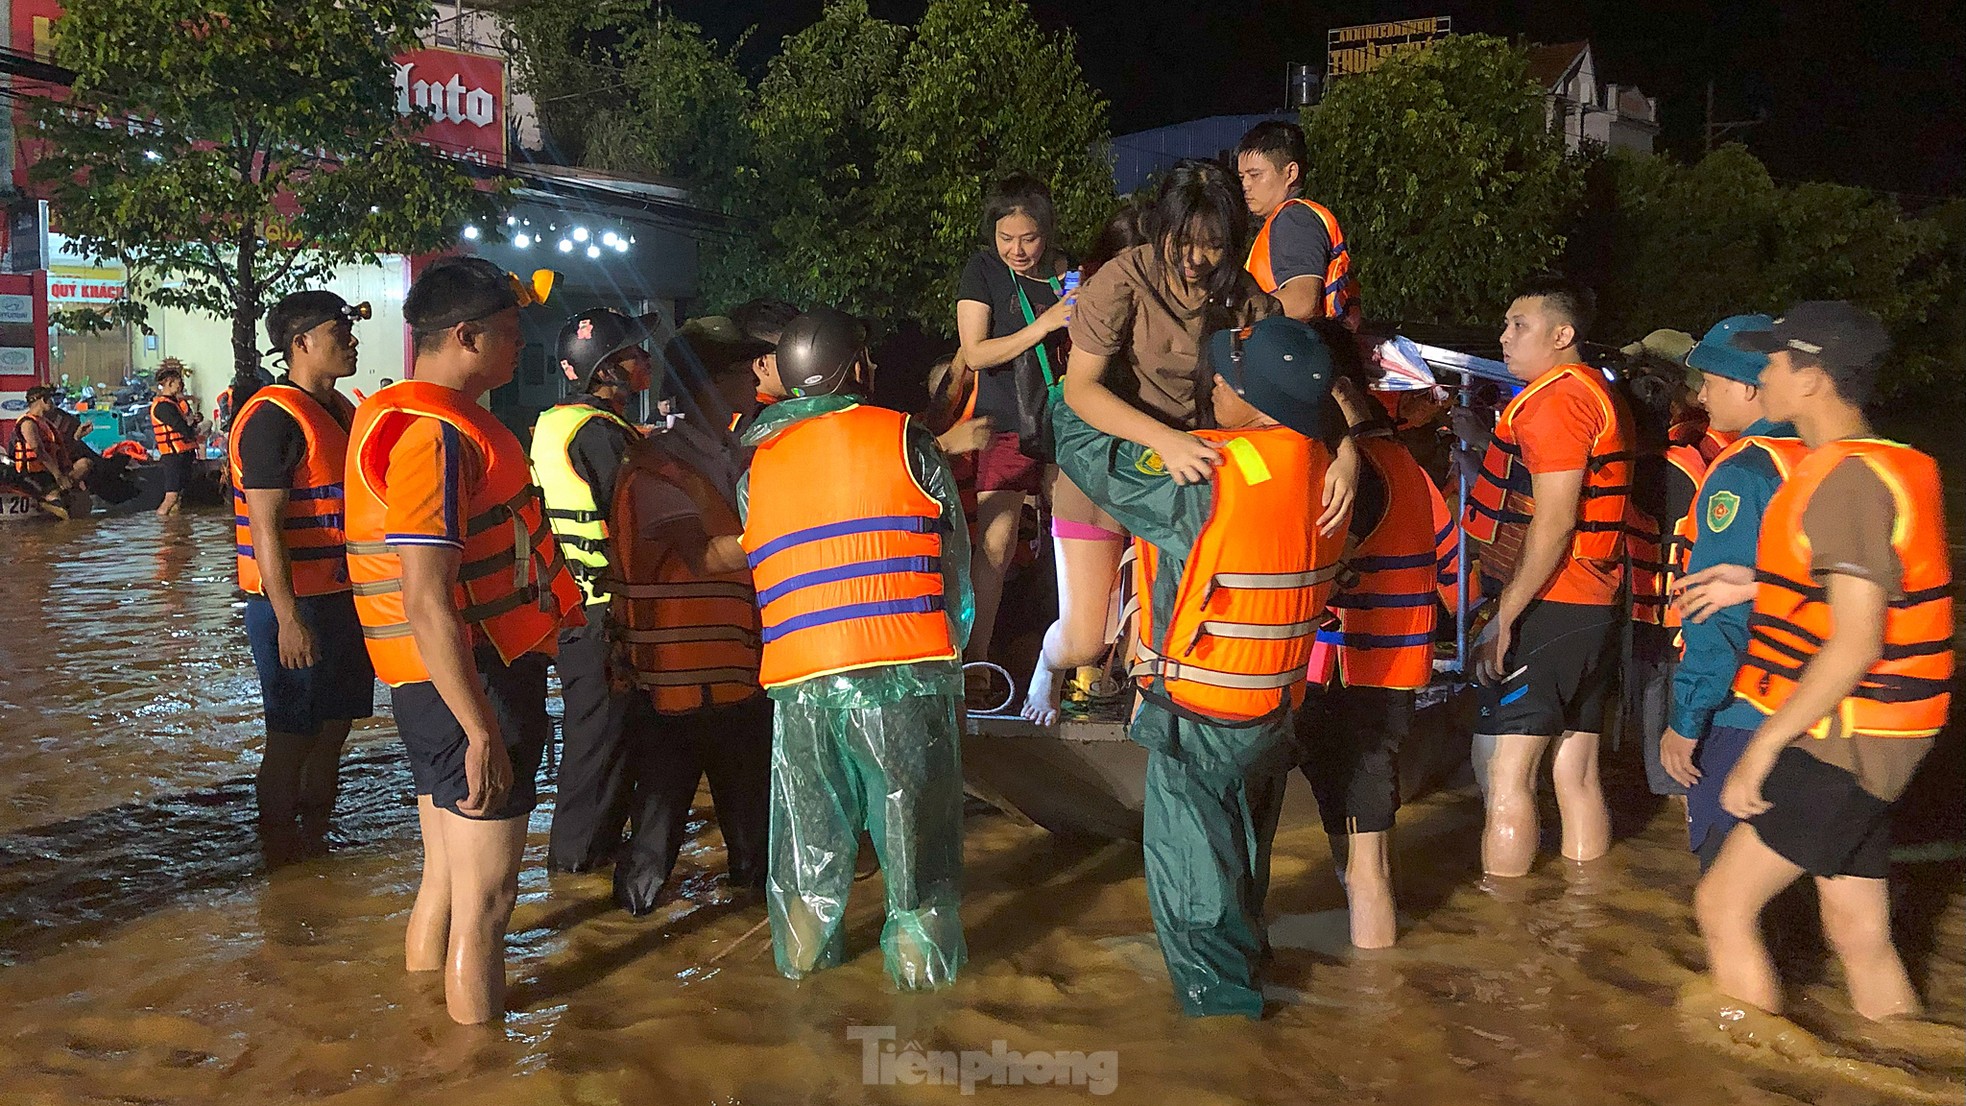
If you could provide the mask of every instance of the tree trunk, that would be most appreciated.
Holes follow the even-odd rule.
[[[227,422],[261,386],[261,352],[258,340],[258,326],[262,313],[259,287],[254,275],[257,247],[257,239],[247,234],[241,238],[237,248],[237,267],[233,307],[231,340],[234,356],[234,376],[231,383],[231,400]]]

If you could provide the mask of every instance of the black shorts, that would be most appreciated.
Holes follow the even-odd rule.
[[[1302,751],[1301,770],[1311,785],[1327,835],[1390,831],[1399,805],[1398,753],[1411,731],[1415,709],[1415,693],[1410,690],[1338,686],[1325,690],[1314,688],[1296,716],[1296,734]]]
[[[195,462],[195,454],[188,451],[161,456],[159,463],[162,471],[163,489],[166,493],[174,492],[183,493],[188,487]]]
[[[1473,731],[1485,735],[1558,736],[1566,732],[1602,733],[1618,662],[1623,615],[1619,607],[1572,604],[1534,600],[1517,624],[1511,650],[1505,661],[1505,679],[1494,685],[1483,681],[1477,685],[1478,718]]]
[[[1784,748],[1763,786],[1763,797],[1773,808],[1749,820],[1763,842],[1782,857],[1817,877],[1846,876],[1880,880],[1888,877],[1891,849],[1890,804],[1864,790],[1851,773],[1819,760],[1800,747]]]
[[[313,735],[325,722],[370,718],[374,712],[374,675],[351,592],[341,593],[296,598],[296,606],[302,622],[314,636],[315,664],[301,670],[282,667],[278,647],[279,626],[271,605],[263,596],[249,596],[245,610],[245,625],[261,689],[267,729],[280,734]]]
[[[487,815],[459,815],[484,820],[500,820],[527,816],[537,804],[537,774],[553,726],[545,710],[547,657],[531,652],[504,666],[493,648],[480,645],[475,654],[476,665],[511,763],[513,783],[504,805]],[[392,702],[397,728],[407,751],[417,795],[430,795],[435,805],[453,813],[469,795],[465,765],[466,739],[463,728],[430,681],[391,688]]]

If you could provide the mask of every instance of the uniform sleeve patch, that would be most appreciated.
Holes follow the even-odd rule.
[[[1740,497],[1731,491],[1717,490],[1709,497],[1706,514],[1706,525],[1709,531],[1716,534],[1723,532],[1729,528],[1738,516],[1740,505]]]
[[[1158,452],[1150,449],[1141,454],[1135,463],[1136,471],[1149,476],[1167,476],[1167,467]]]

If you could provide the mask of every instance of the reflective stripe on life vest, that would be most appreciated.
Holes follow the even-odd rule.
[[[700,578],[681,557],[642,539],[636,489],[649,480],[666,483],[690,496],[707,537],[738,536],[743,531],[735,510],[704,478],[675,458],[638,445],[621,471],[614,499],[610,620],[612,638],[619,643],[635,683],[648,692],[658,713],[678,713],[741,702],[762,693],[759,678],[761,655],[758,606],[748,570]]]
[[[351,590],[346,558],[344,479],[348,438],[343,422],[300,387],[289,384],[275,384],[260,388],[240,410],[229,431],[228,458],[235,508],[235,539],[239,588],[250,594],[263,594],[264,589],[253,541],[244,489],[240,443],[244,429],[263,404],[285,412],[301,427],[306,454],[294,471],[281,521],[282,538],[289,562],[289,575],[295,596],[323,595]],[[341,417],[352,417],[353,408],[337,392],[333,400]]]
[[[1291,205],[1301,205],[1312,211],[1324,226],[1330,245],[1329,259],[1323,278],[1323,293],[1321,308],[1323,315],[1340,321],[1355,330],[1359,324],[1361,315],[1360,298],[1357,285],[1350,273],[1350,258],[1345,238],[1334,215],[1324,206],[1302,198],[1292,198],[1279,205],[1267,218],[1252,244],[1245,267],[1265,293],[1275,293],[1282,284],[1276,278],[1272,262],[1271,233],[1277,217]]]
[[[1757,592],[1749,622],[1750,639],[1733,690],[1765,714],[1775,713],[1793,693],[1805,668],[1836,630],[1825,587],[1816,582],[1803,521],[1811,500],[1829,473],[1853,456],[1868,466],[1891,491],[1897,511],[1891,543],[1903,570],[1903,597],[1891,601],[1886,611],[1882,655],[1850,694],[1807,731],[1814,738],[1858,735],[1914,738],[1935,735],[1946,723],[1953,669],[1953,602],[1939,469],[1931,457],[1898,443],[1866,439],[1831,442],[1807,454],[1771,499],[1764,516],[1757,549]]]
[[[1364,460],[1378,472],[1387,493],[1384,512],[1376,527],[1359,543],[1329,604],[1339,623],[1336,630],[1327,630],[1320,636],[1339,647],[1339,666],[1346,686],[1415,689],[1425,686],[1432,677],[1439,564],[1432,510],[1421,511],[1433,484],[1402,445],[1385,434],[1354,439]]]
[[[877,407],[859,405],[790,423],[758,445],[748,480],[749,514],[742,538],[758,593],[762,627],[761,683],[769,689],[855,669],[932,660],[952,660],[958,655],[943,608],[941,504],[916,484],[908,461],[907,416]]]
[[[1235,721],[1259,718],[1301,703],[1311,647],[1338,574],[1342,538],[1326,538],[1316,530],[1317,505],[1329,456],[1324,447],[1285,427],[1195,433],[1210,442],[1245,441],[1257,450],[1270,477],[1252,485],[1237,464],[1217,468],[1211,514],[1181,568],[1169,610],[1155,610],[1156,581],[1163,568],[1159,549],[1135,538],[1137,592],[1140,605],[1140,634],[1132,673],[1142,685],[1181,707],[1207,717]]]
[[[436,418],[456,429],[482,464],[482,478],[466,489],[464,549],[453,600],[475,643],[492,644],[505,664],[530,651],[554,656],[561,626],[580,624],[581,593],[567,569],[543,515],[523,448],[507,428],[456,390],[409,379],[380,390],[358,409],[350,437],[345,480],[349,571],[366,642],[377,676],[392,687],[431,679],[403,610],[400,559],[385,539],[390,452],[417,418]],[[440,478],[433,473],[398,473],[396,479],[423,480]]]
[[[608,568],[609,532],[607,516],[597,502],[594,490],[574,469],[569,451],[576,433],[591,420],[601,419],[615,423],[634,441],[640,436],[633,426],[612,411],[586,404],[567,403],[550,408],[540,414],[534,426],[530,458],[545,503],[545,515],[569,567],[579,583],[587,603],[601,602],[601,582]]]
[[[1502,412],[1464,509],[1463,523],[1470,537],[1488,544],[1483,553],[1483,574],[1505,581],[1513,575],[1523,536],[1534,510],[1533,483],[1516,434],[1515,419],[1529,399],[1563,380],[1579,382],[1600,408],[1601,426],[1590,445],[1570,556],[1584,561],[1617,562],[1623,558],[1632,472],[1630,419],[1597,370],[1578,364],[1558,366],[1519,392]]]

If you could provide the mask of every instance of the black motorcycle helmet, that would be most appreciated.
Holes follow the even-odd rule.
[[[650,323],[660,318],[657,314],[632,317],[610,308],[597,308],[572,316],[562,329],[557,342],[557,356],[562,372],[577,386],[591,389],[594,372],[611,357],[623,350],[638,345],[652,336]]]
[[[871,381],[855,380],[855,367],[867,358],[866,330],[857,319],[834,308],[820,306],[802,313],[785,325],[777,346],[779,377],[791,396],[800,398],[862,391],[871,386]]]

